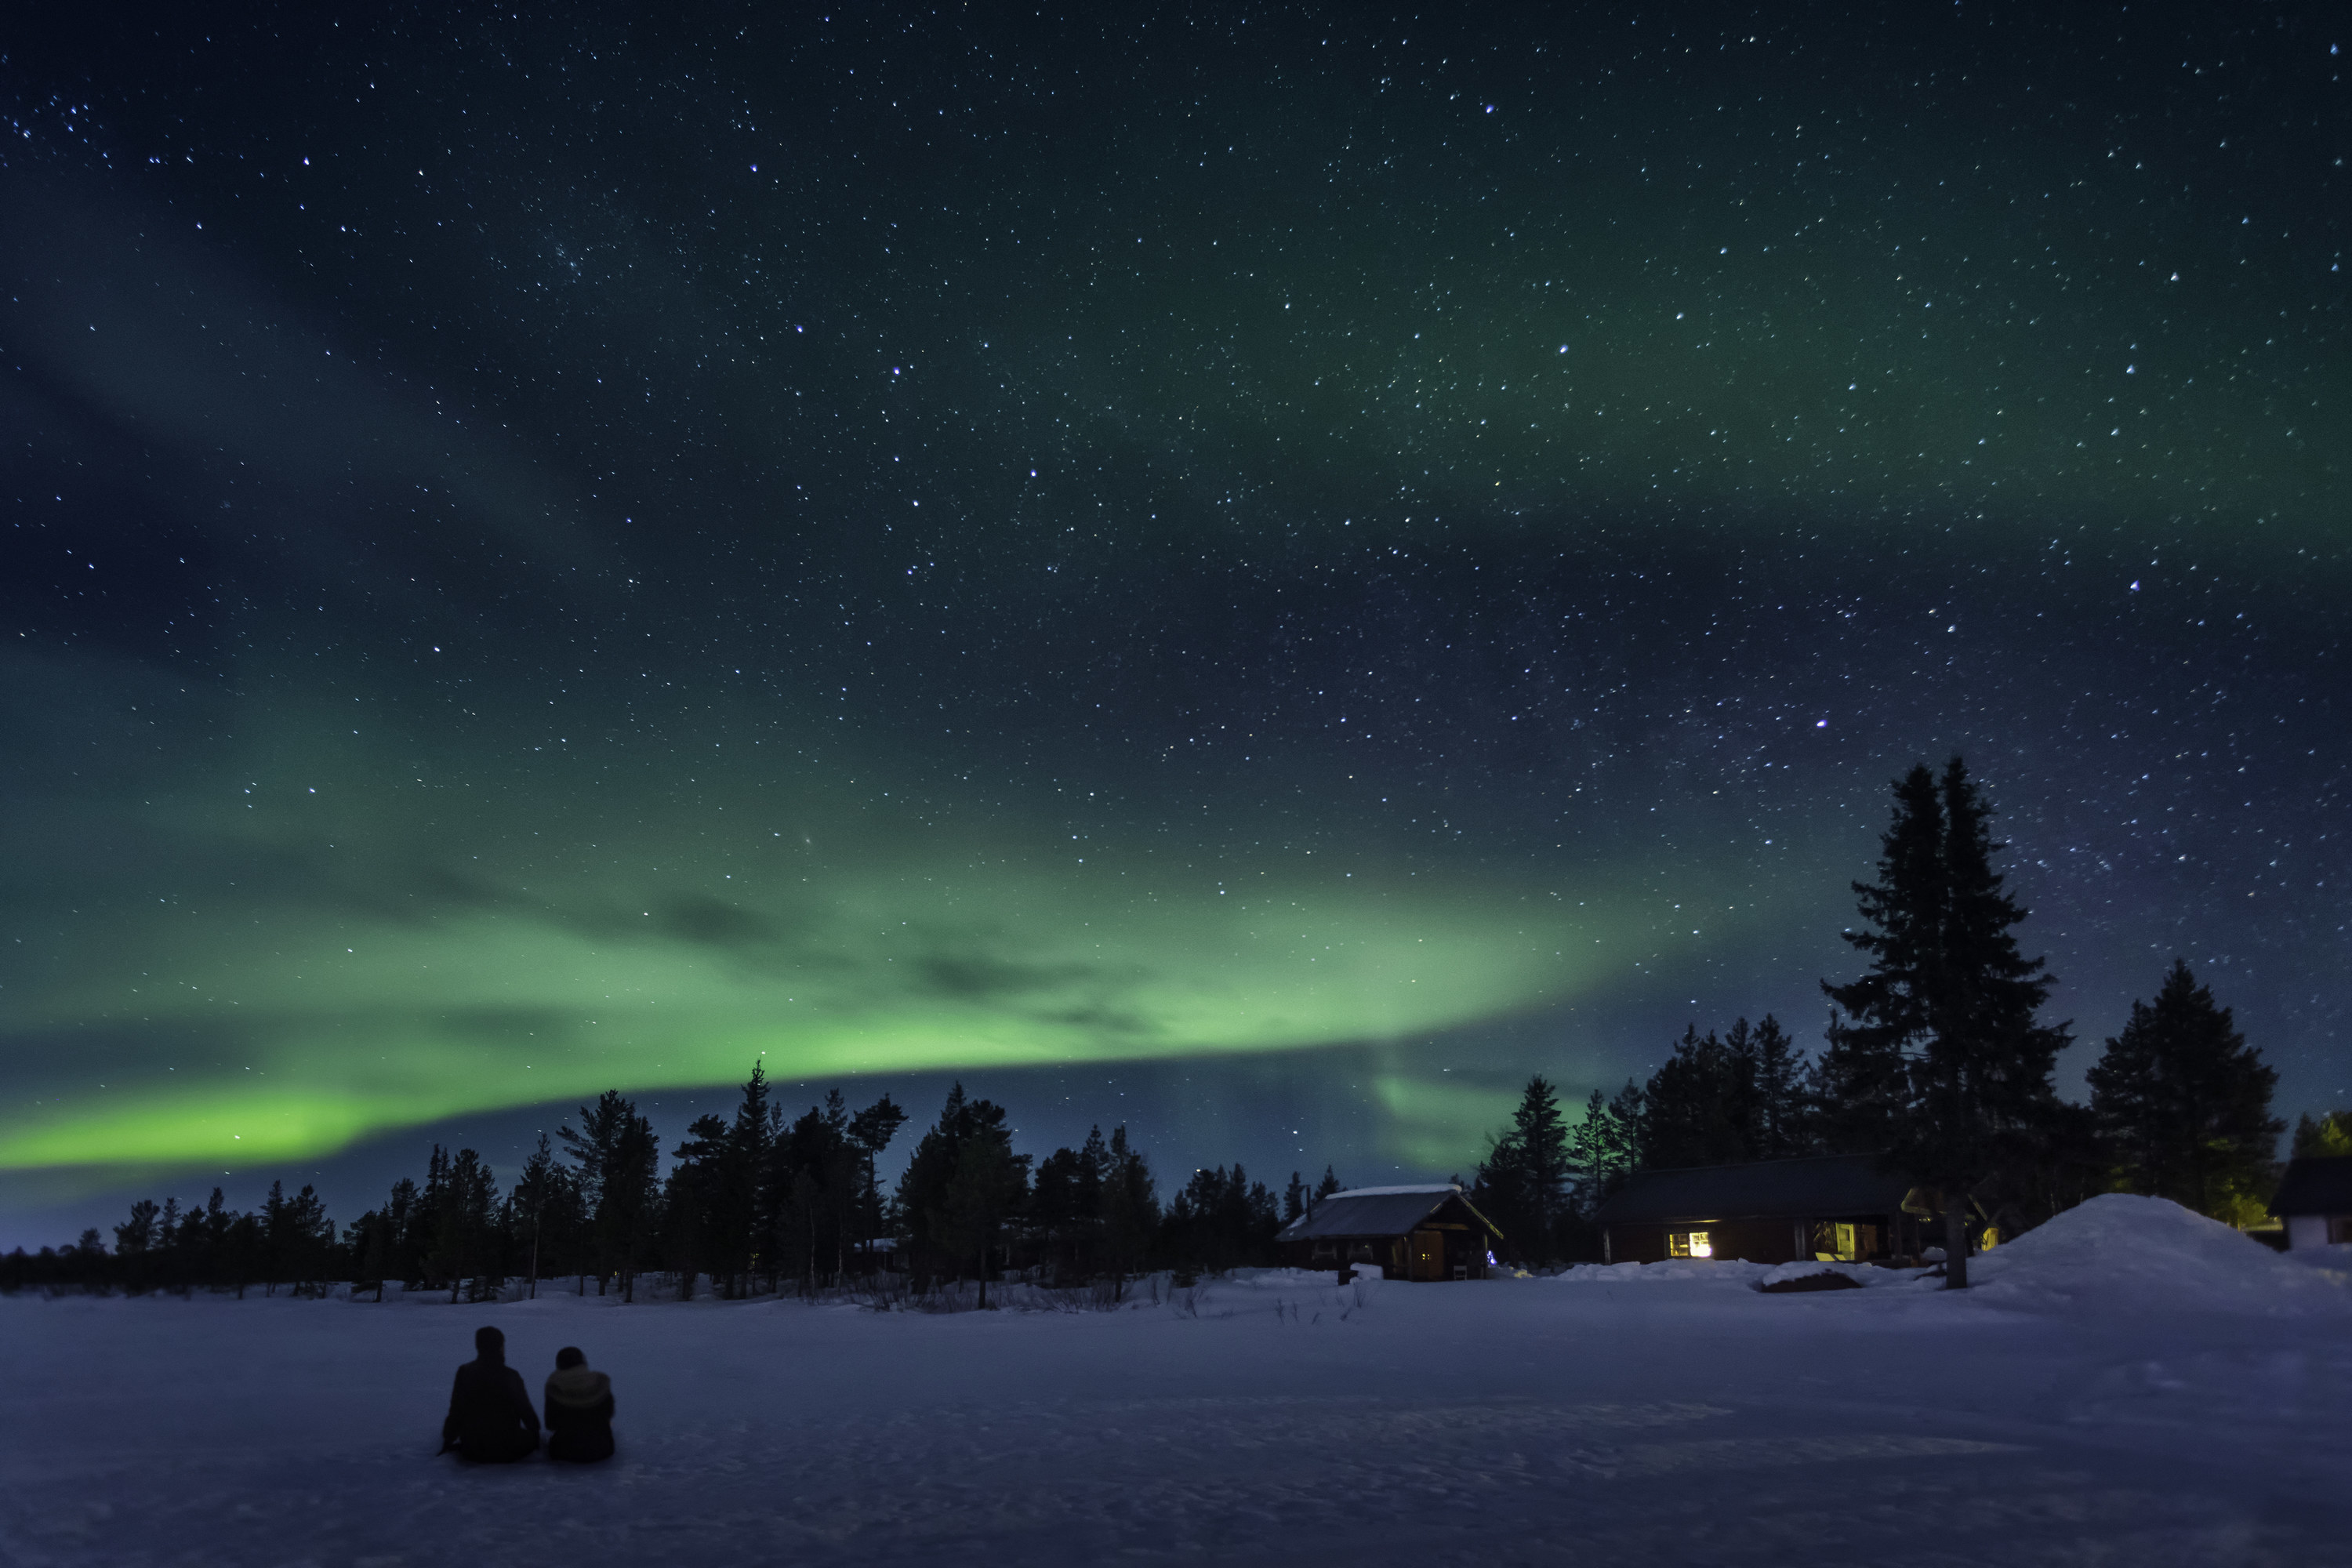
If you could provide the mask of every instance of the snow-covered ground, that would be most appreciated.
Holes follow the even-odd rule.
[[[562,1295],[495,1307],[246,1300],[0,1300],[0,1561],[9,1564],[494,1565],[1110,1562],[2170,1564],[2352,1564],[2352,1295],[2346,1279],[2151,1200],[2105,1197],[1977,1262],[1983,1287],[1961,1296],[1874,1269],[1870,1289],[1768,1296],[1758,1266],[1691,1264],[1579,1269],[1559,1279],[1335,1289],[1327,1277],[1276,1272],[1210,1284],[1192,1302],[1112,1313],[891,1313],[781,1302],[619,1305]],[[433,1455],[450,1375],[478,1321],[497,1321],[534,1392],[560,1345],[578,1343],[615,1382],[620,1456],[604,1468],[466,1468]]]

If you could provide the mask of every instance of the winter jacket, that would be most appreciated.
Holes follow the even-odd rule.
[[[574,1462],[593,1462],[612,1457],[614,1446],[611,1426],[614,1407],[608,1374],[583,1364],[554,1372],[545,1382],[544,1403],[550,1458]]]
[[[499,1359],[485,1357],[461,1365],[457,1372],[443,1435],[443,1453],[455,1449],[465,1459],[497,1462],[519,1459],[538,1448],[540,1423],[520,1374]]]

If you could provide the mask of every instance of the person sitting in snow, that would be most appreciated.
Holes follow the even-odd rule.
[[[549,1458],[574,1463],[592,1463],[610,1458],[615,1449],[610,1423],[615,1407],[608,1375],[587,1366],[583,1352],[575,1347],[565,1347],[557,1353],[555,1372],[546,1380],[544,1394],[545,1420],[549,1435]]]
[[[478,1358],[457,1368],[444,1428],[441,1453],[456,1451],[463,1460],[478,1462],[513,1462],[537,1450],[540,1441],[540,1422],[520,1374],[504,1363],[504,1334],[496,1327],[485,1326],[475,1331]]]

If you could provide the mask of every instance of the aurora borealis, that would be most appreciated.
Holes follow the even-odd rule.
[[[0,1210],[36,1240],[130,1188],[318,1178],[341,1216],[373,1200],[377,1170],[463,1131],[490,1157],[605,1086],[657,1097],[665,1135],[760,1058],[794,1099],[854,1076],[929,1107],[947,1074],[1008,1103],[1043,1147],[1121,1118],[1160,1162],[1440,1174],[1464,1166],[1531,1069],[1578,1093],[1645,1069],[1682,1029],[1774,1011],[1811,1043],[1895,773],[1961,750],[2000,805],[2011,870],[2077,1032],[2065,1085],[2179,953],[2281,1071],[2283,1112],[2339,1105],[2352,987],[2342,656],[2347,612],[2347,91],[2329,12],[2036,14],[1961,5],[1927,16],[1574,10],[1420,20],[1345,7],[979,15],[716,8],[683,23],[623,8],[177,18],[138,45],[54,15],[0,55],[0,542],[6,858],[0,894]]]

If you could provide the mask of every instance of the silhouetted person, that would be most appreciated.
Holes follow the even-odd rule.
[[[520,1375],[504,1363],[504,1339],[499,1328],[485,1326],[475,1332],[478,1358],[457,1368],[444,1430],[442,1452],[457,1451],[462,1459],[478,1462],[510,1462],[526,1457],[539,1447],[540,1424]]]
[[[611,1425],[614,1405],[608,1375],[587,1366],[583,1352],[567,1346],[557,1353],[557,1370],[546,1380],[544,1402],[550,1458],[578,1463],[597,1462],[611,1457],[614,1448]]]

